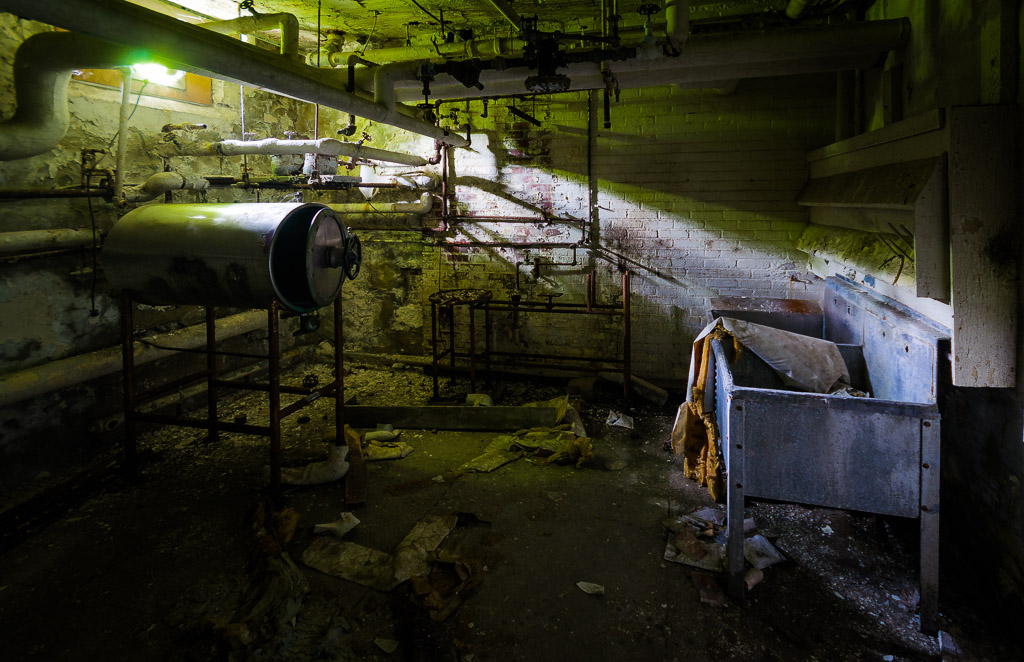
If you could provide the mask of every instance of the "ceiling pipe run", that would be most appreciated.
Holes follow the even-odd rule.
[[[415,214],[420,215],[428,213],[433,207],[433,197],[428,193],[422,193],[418,202],[355,203],[331,204],[325,205],[333,211],[343,214],[379,214],[383,213],[396,214]]]
[[[623,89],[674,84],[690,87],[722,87],[721,81],[868,68],[878,63],[885,53],[902,47],[909,37],[910,23],[904,18],[821,27],[800,27],[744,33],[693,35],[687,40],[685,57],[662,57],[651,60],[636,59],[605,63]],[[440,99],[472,98],[506,96],[526,93],[524,82],[531,71],[523,66],[502,71],[486,70],[481,73],[482,91],[468,88],[450,76],[439,73],[431,86],[433,97]],[[583,62],[558,70],[571,78],[570,90],[603,89],[606,85],[598,63]],[[396,85],[395,97],[399,102],[420,98],[419,85],[400,81]]]
[[[412,166],[422,166],[427,164],[427,160],[422,157],[368,147],[331,138],[323,138],[315,140],[285,140],[270,138],[256,141],[224,140],[215,142],[190,140],[178,134],[175,139],[160,143],[156,148],[157,155],[166,158],[177,156],[231,156],[261,154],[266,155],[311,154],[340,156]]]
[[[281,33],[280,48],[280,54],[291,57],[297,57],[299,53],[299,24],[297,19],[294,15],[286,13],[273,13],[242,17],[229,20],[209,22],[198,24],[205,29],[227,35],[249,35],[268,30],[279,29]]]
[[[110,63],[106,65],[156,62],[170,68],[190,71],[264,89],[303,101],[318,104],[433,138],[454,146],[467,146],[468,142],[465,138],[416,117],[413,109],[404,108],[388,109],[360,95],[346,91],[344,82],[333,72],[310,67],[282,56],[121,0],[0,0],[0,9],[28,18],[114,42],[140,48],[133,61]],[[70,58],[69,67],[102,67]]]

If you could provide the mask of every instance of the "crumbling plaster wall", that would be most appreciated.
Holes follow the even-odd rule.
[[[24,370],[55,360],[108,347],[118,342],[118,304],[102,274],[102,252],[98,256],[99,271],[94,274],[90,248],[56,254],[0,261],[0,374]],[[10,485],[40,469],[52,469],[99,447],[89,423],[120,410],[119,376],[112,376],[65,391],[23,401],[0,409],[0,455],[3,459],[0,485]],[[47,189],[80,185],[79,152],[85,148],[106,148],[116,133],[121,96],[119,89],[72,81],[69,92],[70,129],[56,149],[36,157],[0,163],[0,187]],[[239,86],[213,80],[213,105],[207,106],[142,96],[128,130],[126,184],[141,184],[149,175],[163,170],[164,163],[152,153],[164,124],[186,122],[208,124],[210,132],[233,138],[240,135]],[[91,220],[86,199],[2,200],[1,232],[56,228],[90,228]],[[304,130],[312,120],[312,107],[276,95],[245,89],[246,129],[258,137],[281,136],[284,130]],[[12,67],[14,51],[28,35],[53,28],[0,13],[0,118],[7,119],[16,111]],[[201,322],[202,312],[194,307],[142,309],[136,315],[136,326],[142,333]],[[241,157],[227,158],[175,158],[169,165],[184,174],[240,174]],[[255,195],[236,189],[212,189],[205,193],[186,191],[173,193],[174,202],[226,202],[255,200]],[[178,376],[194,356],[142,367],[140,378],[153,382],[156,375]],[[97,231],[102,235],[124,211],[97,197],[92,203]],[[248,161],[253,171],[270,174],[269,158],[256,156]],[[106,156],[99,167],[114,167],[114,156]],[[94,275],[96,315],[90,315]],[[247,340],[260,346],[261,334],[255,333]]]

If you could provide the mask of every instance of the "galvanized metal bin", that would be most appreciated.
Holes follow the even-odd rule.
[[[824,312],[824,338],[839,343],[855,386],[870,390],[872,398],[856,398],[780,390],[769,374],[754,363],[733,362],[732,348],[715,340],[713,344],[715,408],[727,473],[728,522],[742,523],[745,497],[756,497],[920,519],[921,536],[920,563],[921,629],[929,633],[937,630],[939,462],[939,415],[936,402],[940,350],[948,337],[948,331],[898,304],[866,290],[844,278],[828,278]],[[727,554],[732,594],[743,595],[743,526],[729,526]]]

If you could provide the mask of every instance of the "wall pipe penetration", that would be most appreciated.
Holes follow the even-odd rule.
[[[185,176],[175,172],[162,172],[151,175],[143,185],[125,188],[123,199],[127,202],[145,202],[153,200],[169,192],[176,190],[204,190],[208,188],[209,184],[208,180],[201,176]]]
[[[41,395],[73,386],[80,383],[115,373],[122,369],[122,348],[118,345],[113,347],[54,361],[49,363],[0,376],[0,408]],[[136,366],[177,354],[175,351],[158,349],[149,345],[147,341],[159,345],[190,349],[202,348],[206,342],[205,323],[149,337],[143,341],[135,341],[134,360]],[[227,339],[266,327],[266,310],[257,310],[221,318],[216,321],[216,332],[218,340]]]
[[[152,61],[171,68],[185,70],[267,90],[310,103],[319,104],[459,146],[467,146],[467,139],[420,119],[414,109],[404,107],[386,108],[359,94],[347,91],[336,73],[304,65],[289,56],[283,56],[121,0],[0,0],[0,9],[63,28],[82,32],[78,39],[40,43],[38,34],[28,39],[19,50],[15,63],[18,97],[17,126],[24,126],[22,140],[12,139],[0,143],[0,156],[8,152],[20,154],[4,158],[23,158],[46,152],[59,142],[67,128],[66,88],[70,73],[74,68],[104,68]],[[59,112],[65,119],[63,126],[55,125],[47,134],[38,133],[40,109],[47,117]],[[99,62],[88,61],[96,52],[110,56]],[[22,51],[30,41],[37,44],[33,52]],[[17,84],[19,69],[29,69]],[[45,33],[45,37],[61,37],[63,33]],[[50,80],[40,80],[39,74],[48,75]],[[12,149],[22,142],[21,150]]]

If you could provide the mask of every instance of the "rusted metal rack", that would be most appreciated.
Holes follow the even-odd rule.
[[[516,367],[542,367],[566,370],[575,370],[594,364],[610,364],[601,366],[602,371],[623,373],[623,395],[627,400],[631,394],[631,273],[627,271],[622,274],[622,305],[595,303],[596,281],[593,273],[587,275],[587,294],[585,303],[555,303],[551,297],[548,301],[522,301],[515,297],[508,300],[495,300],[487,290],[440,290],[429,297],[431,305],[431,326],[433,393],[436,399],[439,395],[439,379],[442,362],[448,358],[449,380],[453,380],[457,359],[466,359],[469,368],[471,388],[475,389],[477,367],[482,361],[488,376],[493,365]],[[512,312],[514,319],[521,313],[592,315],[621,318],[623,357],[588,357],[530,352],[496,351],[491,348],[492,311]],[[455,309],[461,306],[467,307],[469,314],[469,352],[456,351],[455,332]],[[477,310],[483,310],[485,331],[484,352],[477,352],[476,315]],[[443,322],[447,322],[448,347],[439,347],[444,335]]]
[[[312,388],[281,385],[280,308],[276,299],[267,305],[268,355],[220,351],[216,350],[216,333],[214,307],[205,305],[206,345],[205,349],[189,350],[166,348],[203,353],[206,357],[206,370],[143,393],[137,393],[134,369],[134,301],[128,296],[122,296],[121,319],[125,432],[125,465],[130,472],[136,472],[138,464],[137,443],[137,422],[146,422],[208,430],[210,441],[216,441],[222,431],[269,437],[270,443],[270,493],[276,500],[281,498],[281,420],[302,409],[321,397],[335,397],[335,424],[338,436],[336,443],[344,443],[344,390],[342,316],[341,292],[334,301],[334,363],[335,379],[326,385]],[[207,414],[205,418],[181,417],[138,411],[138,406],[155,399],[169,390],[205,380],[207,384]],[[267,392],[269,400],[269,423],[265,425],[220,421],[218,413],[218,394],[221,389],[235,389]],[[269,360],[268,381],[263,383],[221,379],[218,375],[217,356],[235,356]],[[281,394],[301,395],[300,399],[281,407]]]

